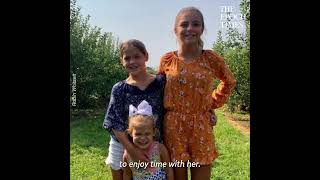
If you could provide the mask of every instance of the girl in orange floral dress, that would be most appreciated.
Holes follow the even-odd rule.
[[[203,43],[200,37],[204,29],[204,20],[202,14],[197,8],[192,7],[182,8],[176,17],[174,31],[178,41],[179,46],[177,51],[170,52],[162,56],[158,72],[166,75],[166,82],[164,98],[164,106],[166,110],[164,121],[164,142],[169,151],[172,161],[180,161],[184,162],[185,166],[180,168],[174,168],[175,178],[180,180],[187,179],[187,161],[199,163],[200,167],[190,167],[192,180],[200,179],[203,180],[210,179],[212,162],[218,155],[216,149],[213,131],[213,127],[209,121],[214,114],[213,109],[221,107],[227,100],[236,84],[235,78],[224,61],[223,58],[211,50],[203,50]],[[213,86],[214,79],[219,79],[221,82],[215,90]]]

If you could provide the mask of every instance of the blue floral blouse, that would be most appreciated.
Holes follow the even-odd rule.
[[[137,87],[129,84],[127,84],[125,80],[119,82],[114,85],[111,92],[111,96],[103,124],[103,128],[107,129],[112,137],[119,142],[112,130],[113,129],[117,131],[125,131],[128,127],[128,121],[129,105],[131,104],[136,107],[145,99],[152,107],[153,115],[158,116],[156,123],[156,127],[159,131],[156,135],[156,141],[163,142],[162,133],[162,121],[164,116],[163,99],[163,95],[165,83],[165,75],[156,75],[155,80],[150,83],[145,90],[141,90]]]

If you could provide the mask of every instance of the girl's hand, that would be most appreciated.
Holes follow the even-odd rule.
[[[210,111],[210,124],[211,126],[215,126],[217,122],[217,117],[214,111],[212,111],[214,110]]]
[[[128,152],[133,161],[137,162],[141,161],[139,162],[148,162],[150,161],[148,157],[147,153],[138,148],[134,146],[132,148],[128,149]]]
[[[123,172],[123,180],[131,180],[132,178],[132,172],[129,166],[124,167],[122,168]],[[128,153],[125,149],[123,157],[123,162],[126,162],[128,165]]]
[[[148,154],[144,152],[138,148],[132,143],[129,140],[127,136],[124,132],[118,131],[113,130],[117,138],[128,152],[133,161],[137,161],[138,163],[139,159],[141,162],[148,162],[150,161],[147,155]]]

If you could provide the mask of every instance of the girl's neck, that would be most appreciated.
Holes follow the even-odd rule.
[[[129,74],[129,76],[127,80],[130,81],[140,82],[144,82],[148,80],[150,78],[150,74],[146,72],[142,72],[144,73],[140,73],[136,75]]]
[[[142,151],[148,153],[153,145],[154,144],[154,140],[152,143],[150,143],[149,147],[145,149],[141,149]]]
[[[197,57],[201,55],[202,51],[202,49],[197,45],[189,46],[185,45],[184,47],[184,45],[180,45],[177,53],[178,57],[181,57],[183,59],[192,59]]]
[[[126,81],[129,84],[137,87],[141,90],[145,90],[148,86],[155,78],[156,77],[152,75],[146,72],[146,73],[141,74],[137,75],[132,75],[130,74]]]

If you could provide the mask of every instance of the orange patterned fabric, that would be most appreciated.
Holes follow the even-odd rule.
[[[210,123],[211,110],[222,106],[231,94],[236,82],[234,77],[222,58],[214,52],[210,50],[204,50],[201,56],[190,63],[185,63],[176,56],[174,52],[169,52],[162,57],[160,62],[159,73],[166,74],[166,83],[164,95],[164,106],[167,111],[164,120],[164,141],[170,153],[172,161],[178,160],[198,162],[202,165],[206,165],[211,164],[218,154],[216,150],[214,137]],[[213,86],[214,79],[220,79],[221,81],[215,91]]]

